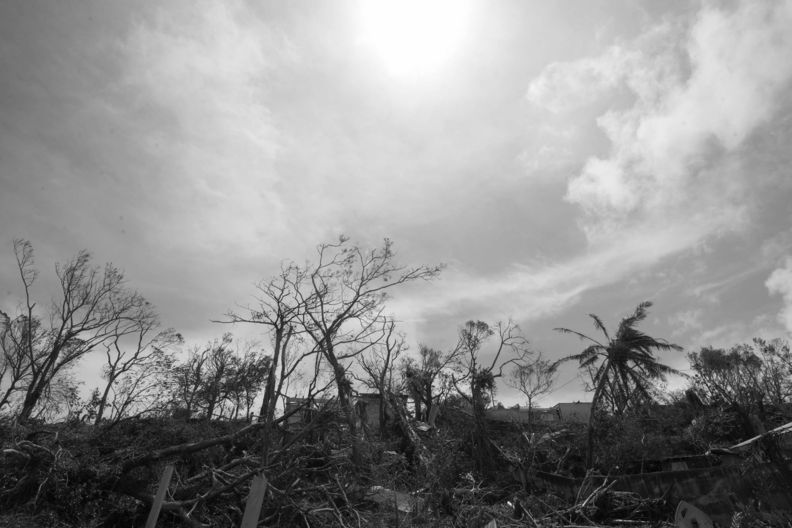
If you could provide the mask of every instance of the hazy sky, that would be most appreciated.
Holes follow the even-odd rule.
[[[390,306],[412,342],[447,348],[463,321],[515,318],[535,347],[554,359],[581,350],[581,342],[551,330],[559,325],[594,332],[586,313],[595,312],[613,326],[641,300],[656,302],[643,330],[693,349],[701,345],[731,345],[754,336],[788,336],[792,328],[792,1],[465,1],[157,1],[32,1],[0,3],[0,305],[12,308],[20,293],[12,258],[11,239],[24,236],[34,244],[42,274],[36,293],[44,302],[51,294],[53,265],[84,248],[124,269],[131,284],[159,307],[164,322],[198,344],[229,329],[209,322],[251,295],[253,282],[273,275],[282,259],[309,259],[316,245],[345,233],[368,247],[390,236],[404,264],[448,263],[441,280],[399,291]],[[562,372],[559,391],[545,402],[586,397],[572,369]],[[684,354],[664,355],[666,363],[685,369]]]

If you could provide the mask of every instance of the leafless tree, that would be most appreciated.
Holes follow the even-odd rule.
[[[300,314],[301,327],[332,370],[337,388],[339,405],[347,420],[353,440],[353,455],[357,460],[359,453],[358,439],[359,431],[352,401],[352,384],[347,374],[348,362],[371,347],[375,343],[388,291],[397,286],[417,280],[427,280],[436,277],[440,270],[439,266],[402,267],[395,263],[392,242],[386,238],[381,248],[366,250],[348,243],[347,237],[341,237],[337,243],[319,245],[317,249],[318,262],[300,267],[295,266],[289,277],[289,282],[303,309]]]
[[[4,314],[3,321],[18,321],[20,327],[16,333],[12,330],[12,353],[16,354],[13,363],[17,372],[24,372],[24,397],[17,418],[21,423],[29,420],[51,382],[58,374],[74,364],[88,353],[114,337],[134,332],[140,322],[151,317],[152,307],[141,295],[128,289],[122,271],[108,263],[103,269],[91,266],[91,255],[86,251],[80,251],[75,258],[63,265],[56,265],[56,274],[59,281],[60,295],[52,300],[47,319],[41,319],[36,312],[31,290],[37,276],[34,264],[32,244],[25,240],[14,240],[14,251],[24,294],[24,300],[19,315],[13,318]]]
[[[113,415],[110,420],[120,419],[126,410],[142,400],[143,396],[149,394],[150,382],[155,381],[159,374],[168,369],[172,362],[168,348],[183,341],[182,336],[172,329],[161,330],[159,321],[153,310],[147,318],[137,321],[137,327],[126,335],[118,333],[103,344],[106,362],[103,369],[103,377],[106,382],[99,399],[94,423],[98,425],[105,416],[105,411],[112,392],[113,406]]]
[[[382,330],[383,336],[369,354],[358,356],[357,363],[362,374],[355,376],[363,385],[379,393],[379,424],[381,433],[386,429],[388,415],[393,415],[393,410],[389,409],[389,402],[399,391],[395,384],[394,373],[396,362],[407,348],[404,334],[396,331],[396,322],[391,318],[385,318],[382,323]]]
[[[508,381],[509,385],[519,390],[527,398],[529,417],[529,427],[532,422],[533,403],[536,398],[549,392],[555,381],[557,373],[556,365],[552,362],[543,358],[541,352],[538,355],[527,363],[515,365]]]
[[[498,322],[494,328],[482,321],[468,321],[460,330],[458,347],[461,351],[460,360],[463,367],[463,375],[459,379],[453,378],[460,395],[472,406],[475,428],[473,438],[477,467],[484,475],[488,474],[492,466],[493,455],[486,423],[487,396],[493,394],[496,386],[496,379],[503,376],[504,370],[508,365],[523,365],[530,355],[527,340],[520,334],[519,327],[510,321],[506,323]],[[485,345],[494,335],[496,344],[489,352],[491,356],[490,360],[485,359]],[[468,389],[461,388],[467,384]]]
[[[206,372],[208,368],[208,349],[196,346],[190,349],[186,359],[172,368],[173,403],[188,419],[201,405],[201,394],[205,382]]]
[[[274,419],[277,402],[290,375],[298,369],[303,359],[314,353],[313,349],[306,352],[300,351],[290,354],[290,344],[300,341],[299,317],[304,309],[302,302],[296,295],[293,277],[302,273],[294,263],[282,265],[280,274],[268,281],[261,281],[256,286],[255,305],[240,306],[239,311],[230,311],[224,323],[246,323],[264,326],[270,335],[271,351],[263,398],[259,414],[258,421],[264,423],[264,441],[267,445]]]
[[[28,360],[27,345],[29,341],[34,341],[34,346],[38,346],[38,341],[43,338],[43,334],[40,330],[40,322],[37,318],[30,322],[27,315],[21,314],[12,319],[5,313],[0,310],[0,364],[0,412],[10,409],[16,395],[24,391],[29,381],[31,373],[31,364]],[[33,334],[29,338],[29,333]]]
[[[401,366],[402,376],[405,382],[405,386],[415,402],[415,411],[416,419],[429,421],[438,402],[453,388],[453,384],[448,383],[452,374],[458,373],[462,348],[458,345],[445,352],[420,344],[417,359],[413,357],[406,357]]]

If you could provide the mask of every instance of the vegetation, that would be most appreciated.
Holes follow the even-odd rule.
[[[217,322],[249,325],[264,330],[267,344],[237,341],[230,332],[206,343],[189,345],[175,329],[163,327],[153,306],[126,285],[122,272],[110,264],[98,269],[85,251],[55,269],[60,291],[47,311],[33,300],[36,275],[31,244],[18,240],[14,245],[22,295],[17,314],[0,313],[0,512],[0,526],[142,526],[153,501],[159,476],[168,463],[175,468],[159,526],[239,526],[253,477],[262,474],[268,483],[259,526],[495,526],[549,526],[605,523],[618,518],[633,524],[668,521],[676,505],[661,497],[650,498],[614,488],[607,475],[641,473],[662,469],[662,456],[702,455],[713,447],[731,445],[792,420],[792,356],[787,342],[758,340],[726,350],[707,348],[688,354],[694,374],[686,391],[666,396],[660,388],[665,376],[677,372],[662,363],[655,353],[680,351],[680,347],[637,330],[652,303],[642,303],[610,333],[598,315],[590,315],[602,339],[564,328],[557,329],[586,342],[583,352],[552,362],[532,348],[515,323],[467,320],[446,350],[423,344],[411,352],[395,318],[385,314],[389,293],[403,284],[437,278],[440,266],[405,267],[397,263],[390,240],[375,249],[360,248],[343,239],[318,246],[315,263],[284,263],[278,276],[259,282],[252,300]],[[536,398],[552,390],[559,364],[573,360],[591,381],[592,409],[587,422],[533,420]],[[504,377],[526,398],[528,422],[492,422],[490,411],[496,406],[497,380]],[[102,383],[84,400],[72,368],[89,355],[103,363]],[[757,455],[784,469],[788,459],[770,435]],[[560,492],[557,482],[574,482],[572,495]]]
[[[574,360],[579,362],[579,367],[590,373],[593,390],[592,407],[589,420],[587,454],[587,466],[591,467],[593,460],[593,444],[595,423],[602,411],[609,411],[619,416],[630,410],[652,402],[651,387],[658,381],[663,381],[665,375],[679,373],[673,369],[658,362],[654,355],[654,350],[682,350],[678,345],[670,344],[661,339],[656,339],[641,332],[635,327],[647,317],[647,309],[653,305],[649,301],[639,304],[632,315],[622,319],[612,338],[601,319],[596,314],[590,314],[595,326],[603,335],[605,339],[600,341],[582,333],[565,328],[556,328],[561,332],[575,335],[589,344],[581,353],[563,358],[559,362]]]

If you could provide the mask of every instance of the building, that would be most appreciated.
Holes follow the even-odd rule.
[[[560,421],[568,423],[588,423],[591,412],[592,402],[579,402],[559,403],[552,407],[558,414]]]
[[[310,422],[317,413],[323,410],[336,414],[340,414],[340,409],[336,398],[317,398],[310,401],[304,398],[293,398],[287,397],[283,414],[293,413],[286,420],[287,426],[296,426]],[[380,405],[381,397],[379,393],[359,393],[353,397],[354,408],[360,421],[360,425],[369,432],[378,432],[380,427]],[[399,397],[406,403],[407,397],[403,395]]]
[[[532,408],[530,411],[526,408],[517,407],[508,409],[491,409],[487,410],[487,417],[494,421],[525,424],[532,423],[588,423],[591,410],[591,402],[570,402],[568,403],[560,403],[550,408]]]

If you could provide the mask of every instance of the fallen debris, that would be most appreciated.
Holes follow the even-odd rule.
[[[675,523],[678,528],[713,528],[713,522],[705,513],[691,504],[684,501],[680,501],[676,510],[675,517]]]
[[[405,492],[393,490],[378,485],[370,487],[365,498],[383,507],[393,507],[401,513],[412,513],[418,511],[423,507],[424,503],[423,499]]]

